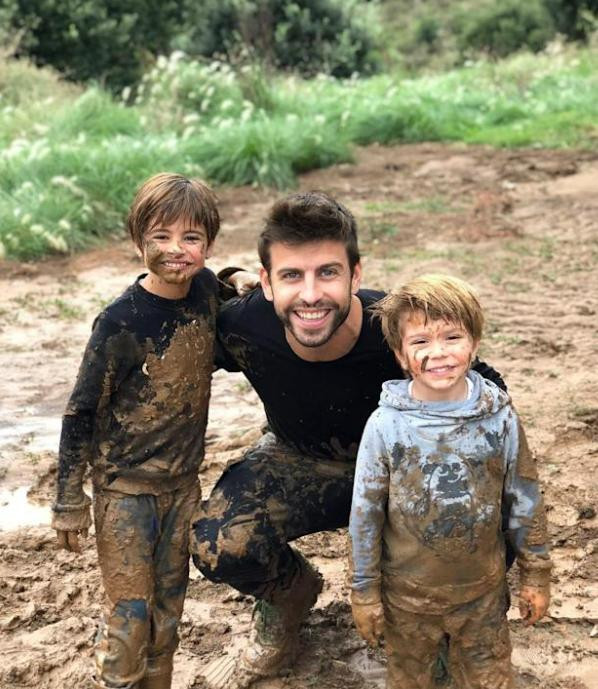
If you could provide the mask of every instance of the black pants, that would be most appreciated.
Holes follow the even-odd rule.
[[[226,469],[207,500],[201,503],[192,521],[191,547],[194,563],[207,578],[215,582],[224,582],[244,593],[268,600],[274,591],[288,587],[297,570],[297,561],[288,542],[308,534],[348,526],[350,511],[355,464],[345,460],[334,461],[322,460],[300,454],[277,439],[272,433],[268,433],[236,463]]]

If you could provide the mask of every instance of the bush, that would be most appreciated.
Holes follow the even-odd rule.
[[[458,43],[463,54],[472,50],[485,52],[494,57],[503,57],[525,47],[533,52],[539,52],[555,34],[555,27],[549,12],[539,0],[533,0],[523,3],[519,0],[507,0],[499,5],[485,8],[465,18],[462,22]]]
[[[376,66],[373,50],[374,42],[370,33],[348,10],[356,3],[344,3],[346,9],[336,0],[207,0],[200,4],[190,4],[186,11],[186,25],[194,28],[180,45],[191,54],[207,56],[225,56],[235,59],[240,53],[247,52],[254,58],[274,67],[297,70],[305,76],[322,72],[340,77],[350,76],[354,72],[371,73]]]
[[[598,0],[543,0],[545,6],[552,17],[557,30],[568,38],[575,40],[582,40],[586,38],[591,31],[595,28],[596,20],[596,15],[598,15]]]
[[[11,11],[0,16],[0,21],[9,22],[11,30],[22,35],[16,56],[28,56],[40,65],[51,65],[71,80],[82,81],[97,79],[115,90],[136,81],[153,54],[168,51],[173,34],[180,30],[182,15],[180,3],[175,0],[57,0],[10,0]]]

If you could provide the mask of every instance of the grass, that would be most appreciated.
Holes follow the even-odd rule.
[[[220,63],[203,64],[186,60],[180,53],[158,61],[136,92],[126,91],[119,102],[97,87],[82,89],[62,83],[54,73],[20,62],[0,62],[0,256],[22,259],[77,250],[122,230],[124,217],[136,186],[149,175],[166,169],[204,178],[215,184],[250,184],[289,188],[301,172],[351,160],[354,144],[430,141],[458,141],[503,147],[516,146],[597,148],[598,138],[598,53],[590,48],[547,55],[519,55],[499,63],[481,62],[440,74],[405,79],[399,73],[340,81],[324,76],[305,81],[292,76],[268,75],[251,66],[238,71]],[[396,206],[397,212],[423,211],[440,213],[451,209],[445,198],[415,199]],[[392,227],[373,228],[381,235],[393,233]],[[393,210],[371,207],[372,212]]]

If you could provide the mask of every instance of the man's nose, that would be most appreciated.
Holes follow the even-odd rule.
[[[322,298],[322,291],[315,276],[310,276],[305,276],[301,288],[300,297],[306,304],[314,304]]]

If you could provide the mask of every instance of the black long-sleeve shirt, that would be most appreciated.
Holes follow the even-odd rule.
[[[193,278],[188,296],[172,301],[147,292],[137,281],[103,311],[96,319],[64,417],[60,442],[57,501],[54,507],[55,517],[62,513],[73,513],[87,506],[81,484],[87,463],[91,464],[94,488],[110,488],[119,492],[161,494],[195,477],[204,452],[204,441],[213,364],[218,285],[213,273],[206,268]]]

